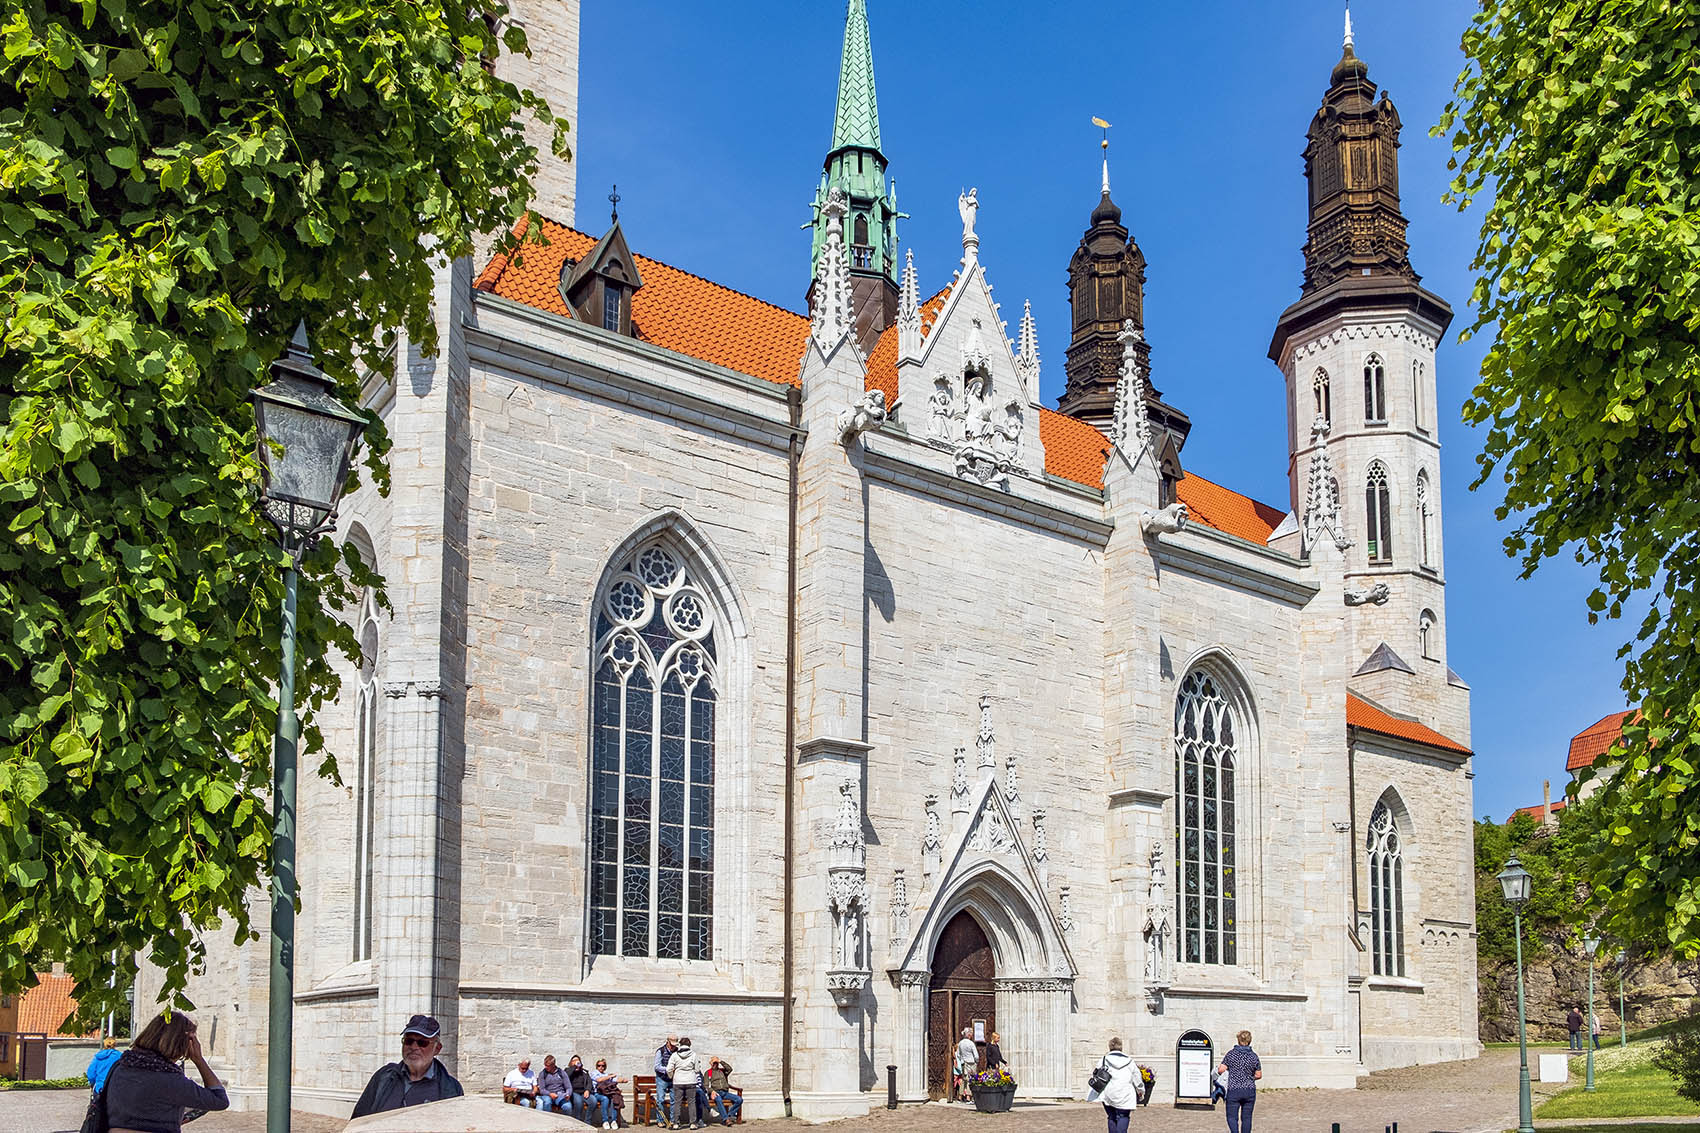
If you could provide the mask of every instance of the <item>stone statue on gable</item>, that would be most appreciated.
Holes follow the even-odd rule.
[[[936,440],[945,441],[952,439],[952,429],[955,413],[956,399],[951,388],[951,383],[948,377],[941,375],[935,380],[935,390],[929,399],[929,422],[928,433],[929,437]]]
[[[978,207],[977,194],[977,187],[968,189],[966,193],[959,194],[959,213],[963,226],[963,237],[965,241],[977,238],[975,227]]]

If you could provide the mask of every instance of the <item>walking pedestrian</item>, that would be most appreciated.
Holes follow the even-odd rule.
[[[954,1061],[960,1092],[958,1096],[963,1100],[972,1100],[971,1082],[972,1076],[978,1068],[979,1052],[970,1029],[965,1027],[961,1031],[961,1036],[955,1050]]]
[[[1569,1049],[1574,1052],[1583,1050],[1581,1035],[1584,1019],[1578,1005],[1573,1005],[1566,1017],[1566,1024],[1569,1040]]]
[[[1590,1014],[1592,1046],[1596,1050],[1600,1049],[1600,1044],[1601,1028],[1599,1019],[1596,1012]]]
[[[1138,1106],[1139,1090],[1137,1069],[1132,1059],[1123,1052],[1122,1039],[1113,1036],[1109,1041],[1108,1049],[1098,1065],[1107,1081],[1101,1086],[1089,1090],[1088,1101],[1099,1100],[1106,1111],[1108,1133],[1127,1133],[1131,1113]]]
[[[152,1133],[179,1133],[183,1123],[210,1111],[221,1111],[230,1107],[227,1091],[204,1058],[193,1019],[179,1010],[156,1016],[108,1071],[102,1091],[107,1127],[114,1133],[145,1131]],[[189,1080],[180,1064],[186,1059],[194,1063],[204,1084],[198,1085]]]
[[[663,1127],[668,1127],[673,1089],[672,1077],[668,1070],[669,1061],[678,1048],[678,1037],[670,1034],[657,1050],[654,1061],[655,1089],[654,1094],[655,1106],[652,1120]]]
[[[1231,1133],[1251,1133],[1253,1112],[1256,1096],[1256,1083],[1262,1077],[1260,1059],[1251,1047],[1252,1036],[1249,1030],[1241,1030],[1237,1036],[1237,1045],[1227,1052],[1218,1068],[1218,1072],[1227,1074],[1226,1097],[1227,1127]]]

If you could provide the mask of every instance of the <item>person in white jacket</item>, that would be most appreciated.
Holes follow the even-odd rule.
[[[703,1123],[697,1107],[698,1087],[702,1077],[703,1067],[698,1057],[693,1051],[689,1037],[682,1037],[678,1047],[669,1060],[668,1071],[674,1086],[673,1111],[673,1129],[702,1127]]]
[[[1109,1074],[1109,1081],[1103,1090],[1089,1093],[1088,1100],[1099,1100],[1105,1108],[1109,1133],[1126,1133],[1132,1111],[1138,1105],[1139,1087],[1139,1073],[1134,1061],[1124,1053],[1120,1037],[1112,1037],[1109,1042],[1109,1048],[1100,1063]]]

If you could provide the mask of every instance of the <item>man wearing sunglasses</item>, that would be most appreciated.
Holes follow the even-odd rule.
[[[356,1118],[371,1114],[463,1096],[465,1090],[436,1057],[442,1048],[439,1021],[427,1015],[414,1015],[402,1031],[402,1061],[386,1064],[373,1075],[355,1107],[352,1116]]]

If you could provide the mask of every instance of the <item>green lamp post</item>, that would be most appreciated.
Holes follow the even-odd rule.
[[[283,356],[270,365],[271,382],[252,394],[257,428],[257,449],[262,471],[261,510],[279,530],[279,541],[290,560],[283,570],[284,591],[277,719],[274,745],[270,987],[267,1080],[267,1133],[289,1133],[291,1096],[297,746],[299,726],[294,706],[297,572],[301,558],[332,527],[353,455],[367,421],[340,403],[334,384],[314,363],[304,321],[299,324]]]
[[[1516,940],[1517,988],[1520,1063],[1519,1096],[1520,1115],[1517,1133],[1535,1133],[1532,1121],[1532,1104],[1526,1040],[1525,1001],[1521,941],[1520,910],[1532,895],[1532,875],[1521,866],[1514,854],[1497,877],[1502,887],[1504,899],[1514,912],[1514,933]]]
[[[1618,968],[1620,1035],[1620,1049],[1627,1047],[1627,1035],[1624,990],[1624,981],[1628,959],[1626,950],[1620,948],[1615,955]]]
[[[1586,1047],[1586,1066],[1584,1092],[1595,1092],[1594,1058],[1596,1041],[1594,996],[1595,978],[1595,957],[1601,943],[1601,938],[1597,931],[1590,929],[1583,942],[1589,958],[1589,981]]]

